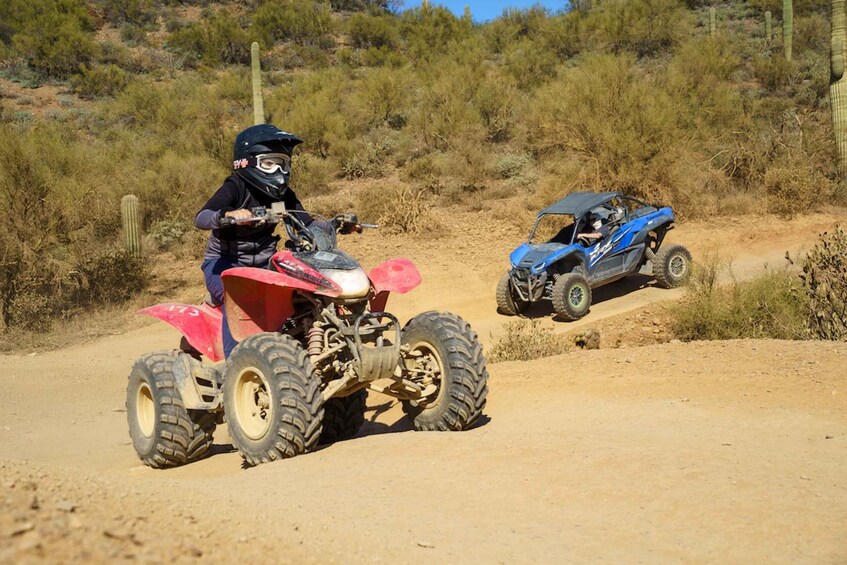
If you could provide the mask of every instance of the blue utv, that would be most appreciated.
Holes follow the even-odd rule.
[[[592,289],[640,271],[649,262],[658,286],[671,289],[686,282],[691,272],[691,254],[682,244],[661,247],[667,232],[674,227],[674,214],[670,207],[657,207],[617,192],[596,193],[590,192],[574,192],[540,211],[527,241],[510,254],[511,269],[498,282],[496,297],[499,312],[506,315],[522,314],[532,303],[551,300],[553,312],[560,318],[571,322],[587,314],[591,303]]]

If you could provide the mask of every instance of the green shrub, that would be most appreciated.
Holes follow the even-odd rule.
[[[749,338],[802,339],[805,335],[806,303],[798,291],[799,284],[796,275],[786,270],[770,271],[749,281],[739,282],[734,280],[725,286],[719,285],[721,269],[715,262],[703,266],[698,264],[691,283],[682,302],[671,309],[671,326],[675,337],[687,341]]]
[[[580,66],[566,72],[557,80],[540,88],[523,120],[529,147],[539,153],[553,155],[573,151],[587,160],[596,174],[594,188],[624,190],[649,200],[679,204],[687,189],[678,183],[680,176],[674,168],[680,161],[679,140],[683,135],[678,126],[674,102],[652,79],[636,66],[632,56],[599,55],[585,58]]]
[[[332,43],[330,36],[333,30],[332,21],[329,6],[323,2],[311,0],[278,0],[266,2],[256,10],[253,17],[251,30],[258,36],[266,47],[270,47],[277,41],[293,41],[301,45],[318,46],[324,48],[330,47]]]
[[[504,54],[504,69],[512,76],[519,87],[526,90],[530,90],[555,77],[557,58],[555,53],[545,48],[537,42],[529,39],[511,44]]]
[[[564,341],[554,334],[551,328],[541,326],[537,320],[520,319],[515,321],[505,323],[503,327],[505,333],[493,345],[488,356],[491,362],[514,361],[525,361],[562,354],[566,352],[568,348]]]
[[[326,71],[303,75],[288,88],[279,89],[266,99],[266,106],[284,128],[295,133],[305,141],[302,149],[316,154],[323,158],[340,153],[341,146],[345,145],[347,140],[347,126],[342,105],[346,97],[345,92],[346,79],[336,70]]]
[[[351,93],[350,106],[355,115],[358,128],[363,131],[384,125],[397,129],[403,127],[406,123],[411,99],[410,88],[410,79],[407,72],[387,68],[365,69],[361,74],[361,79],[357,82],[355,91]]]
[[[155,20],[155,14],[151,0],[98,0],[98,4],[102,7],[104,15],[110,23],[114,25],[122,23],[128,23],[138,25],[143,25],[151,22]]]
[[[129,76],[119,67],[112,64],[94,66],[90,69],[84,65],[80,69],[80,73],[70,79],[75,92],[83,98],[96,98],[106,96],[113,96],[125,89],[129,82]]]
[[[791,78],[796,71],[796,63],[793,61],[789,61],[780,53],[773,52],[765,56],[756,56],[753,60],[753,73],[764,89],[773,92],[788,85]]]
[[[380,49],[384,48],[390,51],[399,49],[401,42],[399,27],[396,19],[388,15],[377,15],[361,13],[356,13],[351,16],[348,22],[348,29],[355,47],[361,49],[373,48]]]
[[[237,20],[224,10],[219,10],[206,19],[170,34],[168,41],[168,45],[179,52],[189,55],[209,65],[228,64],[247,64],[250,60],[250,41],[249,37]]]
[[[594,40],[616,52],[626,50],[641,56],[653,55],[674,46],[688,30],[688,16],[678,0],[596,0],[586,19],[585,25]]]
[[[776,162],[765,172],[763,183],[768,199],[768,210],[778,215],[788,218],[807,212],[815,205],[819,203],[822,189],[828,185],[827,181],[817,170],[809,168],[801,162],[789,162],[783,164]]]
[[[167,249],[181,242],[184,236],[192,227],[184,219],[174,218],[167,218],[158,221],[152,224],[149,229],[148,234],[149,239],[154,242],[159,249]]]
[[[356,208],[360,217],[368,221],[377,223],[389,232],[397,232],[413,234],[419,234],[431,231],[435,226],[431,211],[433,204],[430,196],[426,193],[402,184],[394,183],[390,183],[367,187],[357,195]]]
[[[86,64],[92,59],[96,51],[96,45],[91,34],[86,30],[84,22],[67,14],[52,10],[37,15],[23,26],[13,37],[14,46],[25,58],[31,68],[45,76],[64,78],[77,71],[81,65]]]
[[[809,306],[808,328],[813,336],[820,339],[835,340],[847,340],[847,235],[840,226],[831,233],[822,234],[819,241],[803,260],[801,278]]]
[[[533,166],[533,161],[531,155],[525,154],[510,154],[504,155],[497,160],[496,165],[497,172],[500,177],[506,179],[526,175]]]
[[[342,163],[342,174],[349,180],[365,178],[378,178],[385,175],[388,164],[387,160],[393,150],[390,143],[387,139],[383,138],[377,141],[368,141],[359,145]]]
[[[329,184],[337,175],[338,165],[332,160],[323,158],[307,153],[301,153],[292,161],[292,171],[291,182],[299,197],[312,197],[326,194],[331,190]]]
[[[431,60],[447,52],[450,46],[470,37],[472,30],[471,23],[458,18],[447,9],[441,6],[423,6],[405,10],[400,16],[401,32],[411,59],[426,61]]]

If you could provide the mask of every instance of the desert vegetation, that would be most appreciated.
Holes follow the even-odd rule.
[[[344,202],[358,205],[397,232],[421,233],[434,207],[460,206],[486,214],[500,201],[526,214],[574,189],[620,189],[649,200],[670,204],[685,218],[755,212],[788,216],[846,201],[843,185],[839,183],[829,105],[829,1],[795,0],[792,58],[786,60],[780,32],[766,37],[765,12],[772,12],[774,29],[781,25],[782,4],[776,0],[705,2],[694,0],[600,0],[573,2],[569,11],[511,10],[484,25],[435,5],[401,11],[392,0],[252,0],[245,2],[162,0],[11,0],[0,3],[0,204],[9,217],[0,238],[0,328],[40,330],[88,305],[123,300],[143,287],[149,254],[182,241],[198,208],[227,175],[233,135],[251,122],[249,74],[250,42],[261,44],[266,119],[306,139],[295,160],[294,185],[304,198],[331,196],[347,181],[374,181]],[[119,200],[126,194],[136,194],[146,236],[141,257],[123,251]],[[46,103],[38,103],[27,92],[42,85],[57,93]],[[715,32],[710,34],[709,7],[715,8]]]
[[[711,255],[699,263],[685,299],[673,308],[672,325],[673,333],[682,340],[753,338],[842,340],[847,338],[847,252],[847,237],[840,227],[831,232],[821,234],[816,245],[796,263],[789,255],[785,265],[752,280],[741,282],[732,279],[732,266]],[[722,274],[728,275],[730,284],[720,284]]]

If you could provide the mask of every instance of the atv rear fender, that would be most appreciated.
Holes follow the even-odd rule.
[[[180,331],[185,337],[189,344],[212,361],[217,362],[224,359],[221,335],[222,313],[219,308],[204,304],[198,306],[175,303],[165,303],[138,310],[137,313],[148,315],[161,320],[171,325]]]
[[[371,270],[368,276],[372,286],[372,293],[370,299],[370,309],[374,312],[384,312],[389,294],[393,292],[404,294],[416,288],[421,282],[421,276],[414,264],[410,260],[403,258],[398,258],[385,261]]]

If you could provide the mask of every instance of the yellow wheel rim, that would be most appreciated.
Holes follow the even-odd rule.
[[[155,426],[155,406],[151,389],[148,383],[142,382],[137,389],[136,402],[136,419],[141,433],[146,437],[152,437]]]
[[[258,440],[264,437],[269,431],[273,413],[270,395],[270,387],[268,382],[261,371],[253,367],[249,367],[242,370],[236,378],[234,393],[235,420],[245,435],[252,440]]]

